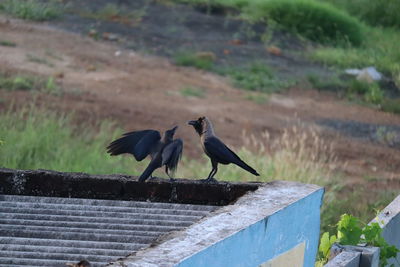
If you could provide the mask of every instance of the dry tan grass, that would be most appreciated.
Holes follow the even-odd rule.
[[[324,140],[320,138],[318,132],[314,129],[304,130],[298,127],[294,127],[285,130],[279,138],[272,139],[268,132],[263,133],[262,138],[257,138],[253,135],[243,133],[244,146],[238,149],[232,149],[246,162],[260,173],[260,177],[256,177],[236,166],[230,165],[219,165],[219,170],[217,174],[217,180],[238,181],[260,181],[267,182],[273,180],[287,180],[324,185],[334,176],[334,170],[336,169],[337,161],[333,151],[333,144],[327,144]],[[211,168],[208,157],[204,156],[204,162],[195,160],[184,159],[177,176],[180,177],[206,178]]]

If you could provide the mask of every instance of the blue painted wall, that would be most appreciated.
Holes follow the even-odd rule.
[[[239,232],[219,242],[188,258],[175,266],[182,267],[191,267],[204,266],[211,267],[216,266],[220,267],[225,266],[232,267],[236,266],[251,267],[257,266],[291,249],[300,243],[305,242],[306,246],[304,260],[304,266],[309,267],[314,266],[318,246],[320,226],[320,207],[322,202],[323,192],[323,188],[308,196]]]

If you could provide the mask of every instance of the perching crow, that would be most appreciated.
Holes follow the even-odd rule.
[[[213,178],[216,173],[218,169],[218,163],[225,164],[233,163],[246,170],[254,175],[259,176],[256,170],[248,165],[242,160],[217,137],[215,135],[213,127],[210,120],[206,117],[201,117],[197,120],[193,120],[188,122],[189,125],[192,125],[200,137],[202,147],[207,156],[211,158],[212,169],[208,177],[205,181],[208,182],[215,182],[217,181]]]
[[[154,170],[165,165],[165,171],[172,182],[174,179],[170,175],[169,171],[174,172],[177,168],[178,163],[181,157],[183,148],[183,143],[181,139],[172,139],[178,126],[175,127],[166,131],[165,132],[162,138],[159,132],[155,130],[151,130],[135,131],[126,133],[120,138],[109,144],[107,151],[111,156],[127,153],[132,154],[138,162],[150,155],[151,160],[150,163],[141,175],[138,181],[142,182],[151,176]]]

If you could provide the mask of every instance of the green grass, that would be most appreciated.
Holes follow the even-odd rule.
[[[4,40],[0,40],[0,46],[16,47],[16,43],[11,41]]]
[[[64,11],[64,7],[56,1],[52,1],[46,2],[35,0],[3,0],[0,4],[0,12],[6,13],[15,17],[29,20],[42,21],[54,19],[61,16]]]
[[[19,75],[11,77],[8,77],[4,75],[0,74],[0,89],[13,90],[32,90],[36,89],[40,87],[37,83],[37,79],[34,78],[30,76],[21,76]]]
[[[317,75],[313,74],[308,74],[307,77],[308,82],[309,82],[313,89],[322,90],[334,91],[336,92],[340,91],[345,90],[348,86],[349,81],[347,80],[340,79],[340,78],[336,76],[330,77],[321,77]]]
[[[269,93],[277,92],[292,85],[293,83],[289,81],[282,81],[277,78],[274,74],[271,68],[264,64],[259,62],[255,62],[243,68],[225,68],[218,71],[219,73],[230,77],[232,81],[235,86],[241,89],[252,91],[256,91],[260,92]]]
[[[28,61],[40,64],[49,66],[50,67],[54,67],[54,64],[53,64],[46,59],[47,58],[36,56],[38,55],[28,54],[26,56]]]
[[[98,131],[84,127],[73,127],[71,123],[71,118],[45,110],[37,110],[31,107],[15,112],[10,110],[0,115],[0,134],[3,144],[0,148],[0,158],[1,166],[9,168],[22,169],[49,169],[63,171],[99,173],[136,173],[132,168],[134,164],[132,159],[122,158],[111,158],[105,152],[105,145],[121,132],[113,130],[112,124],[97,125]]]
[[[46,79],[39,77],[32,76],[26,75],[15,75],[13,76],[0,73],[0,89],[3,89],[11,91],[15,90],[38,91],[46,93],[58,95],[62,93],[61,87],[57,85],[53,77],[49,77]]]
[[[140,22],[142,18],[146,15],[146,5],[142,8],[134,10],[129,11],[122,7],[117,4],[109,3],[104,6],[96,10],[83,10],[78,12],[83,17],[100,20],[110,20],[117,21],[125,23],[136,23]]]
[[[366,36],[368,36],[363,46],[356,48],[347,48],[330,46],[317,48],[316,50],[312,51],[310,57],[315,60],[326,64],[327,65],[334,65],[343,68],[360,68],[368,66],[375,66],[380,71],[390,74],[394,77],[400,74],[400,53],[398,48],[398,44],[400,41],[400,32],[394,29],[376,28],[368,28]]]
[[[181,95],[187,97],[205,98],[205,93],[206,93],[204,89],[202,88],[194,87],[190,86],[188,87],[184,87],[184,88],[180,90]]]
[[[214,64],[214,60],[212,57],[208,56],[208,57],[198,53],[190,52],[178,52],[178,53],[174,55],[174,63],[180,66],[189,66],[194,67],[199,69],[210,70],[212,69]]]
[[[345,95],[347,99],[355,101],[361,103],[371,104],[382,108],[386,103],[391,103],[385,97],[385,93],[377,82],[370,83],[356,80],[355,78],[349,79],[341,79],[335,76],[330,78],[326,77],[322,79],[317,76],[309,74],[307,78],[313,88],[319,90],[328,90],[336,92],[341,95]]]
[[[250,93],[245,96],[246,99],[261,105],[267,103],[269,98],[268,99],[268,95],[259,93]]]
[[[385,99],[382,104],[382,109],[383,111],[398,114],[400,114],[400,99]]]

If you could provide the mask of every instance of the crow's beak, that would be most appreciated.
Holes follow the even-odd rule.
[[[192,125],[192,126],[196,124],[198,122],[194,120],[189,121],[187,123],[188,125]]]
[[[178,126],[176,126],[171,129],[171,130],[175,132],[178,128]]]

